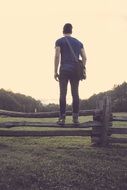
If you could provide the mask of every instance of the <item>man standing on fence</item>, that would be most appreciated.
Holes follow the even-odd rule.
[[[64,25],[63,29],[63,33],[64,37],[61,38],[56,41],[55,46],[55,51],[54,70],[54,77],[56,81],[59,81],[60,91],[60,97],[59,101],[60,105],[60,115],[59,119],[57,123],[61,125],[64,125],[66,116],[66,98],[68,81],[70,81],[71,87],[71,92],[73,100],[72,104],[73,112],[72,117],[73,115],[73,123],[75,124],[79,124],[78,116],[79,114],[79,95],[78,90],[79,84],[79,80],[77,76],[77,71],[76,71],[74,55],[73,54],[75,54],[78,59],[80,55],[81,55],[84,67],[86,63],[86,58],[85,51],[81,42],[75,38],[74,38],[71,36],[72,32],[72,25],[69,23],[68,23]],[[58,68],[60,62],[60,66],[59,73],[58,75]],[[69,46],[71,46],[73,50],[72,50],[71,52],[71,49]],[[72,53],[72,51],[73,51],[75,52],[73,53]]]

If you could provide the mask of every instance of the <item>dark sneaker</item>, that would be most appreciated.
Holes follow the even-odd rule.
[[[73,113],[73,120],[72,120],[74,125],[79,125],[80,124],[78,118],[79,114],[77,113]]]
[[[64,125],[65,123],[65,118],[59,118],[59,120],[57,122],[58,125]]]
[[[75,125],[79,125],[80,124],[78,118],[73,118],[73,124]]]

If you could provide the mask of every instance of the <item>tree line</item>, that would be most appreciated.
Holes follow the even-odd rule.
[[[39,112],[54,111],[58,111],[59,109],[59,105],[57,104],[51,103],[47,105],[44,105],[40,100],[36,100],[30,96],[23,95],[25,94],[16,93],[2,89],[0,89],[0,109],[13,111],[28,112]],[[112,103],[112,111],[117,112],[127,112],[127,83],[125,82],[124,82],[120,85],[115,85],[112,90],[107,91],[92,95],[90,98],[82,100],[80,98],[80,109],[82,110],[91,109],[95,109],[96,107],[96,102],[100,99],[102,99],[105,95],[109,95],[111,97]],[[71,105],[67,105],[67,110],[71,110]]]
[[[111,97],[112,109],[113,112],[127,112],[127,83],[125,82],[124,82],[120,85],[114,85],[113,89],[105,92],[103,92],[96,94],[92,95],[89,99],[85,100],[81,100],[80,109],[95,109],[96,107],[96,105],[97,101],[103,99],[104,96],[107,95]]]

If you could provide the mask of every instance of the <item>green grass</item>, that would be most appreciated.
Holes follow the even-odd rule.
[[[26,137],[0,137],[0,190],[127,190],[127,145],[111,145],[107,148],[91,147],[91,143],[90,138],[84,137],[53,137],[49,138],[45,137],[40,138]],[[1,122],[9,120],[10,122],[11,118],[0,118]],[[44,121],[44,119],[33,119],[33,121],[39,121]],[[46,119],[45,122],[50,120],[52,122],[57,120],[55,119]],[[85,120],[88,121],[92,117],[85,117]],[[83,121],[84,117],[80,117],[80,121]],[[18,121],[22,119],[16,118],[13,119]],[[68,116],[68,122],[71,122]],[[41,130],[39,127],[35,129]],[[33,127],[28,128],[33,130]],[[117,125],[121,125],[118,122]],[[52,130],[50,127],[48,130]],[[27,119],[30,121],[32,119]]]
[[[114,113],[113,115],[121,117],[121,116],[126,117],[127,117],[127,112],[116,112],[118,113]]]

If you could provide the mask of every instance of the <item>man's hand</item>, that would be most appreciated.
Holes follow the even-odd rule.
[[[57,73],[53,75],[55,76],[54,77],[56,81],[59,81],[59,74]]]

